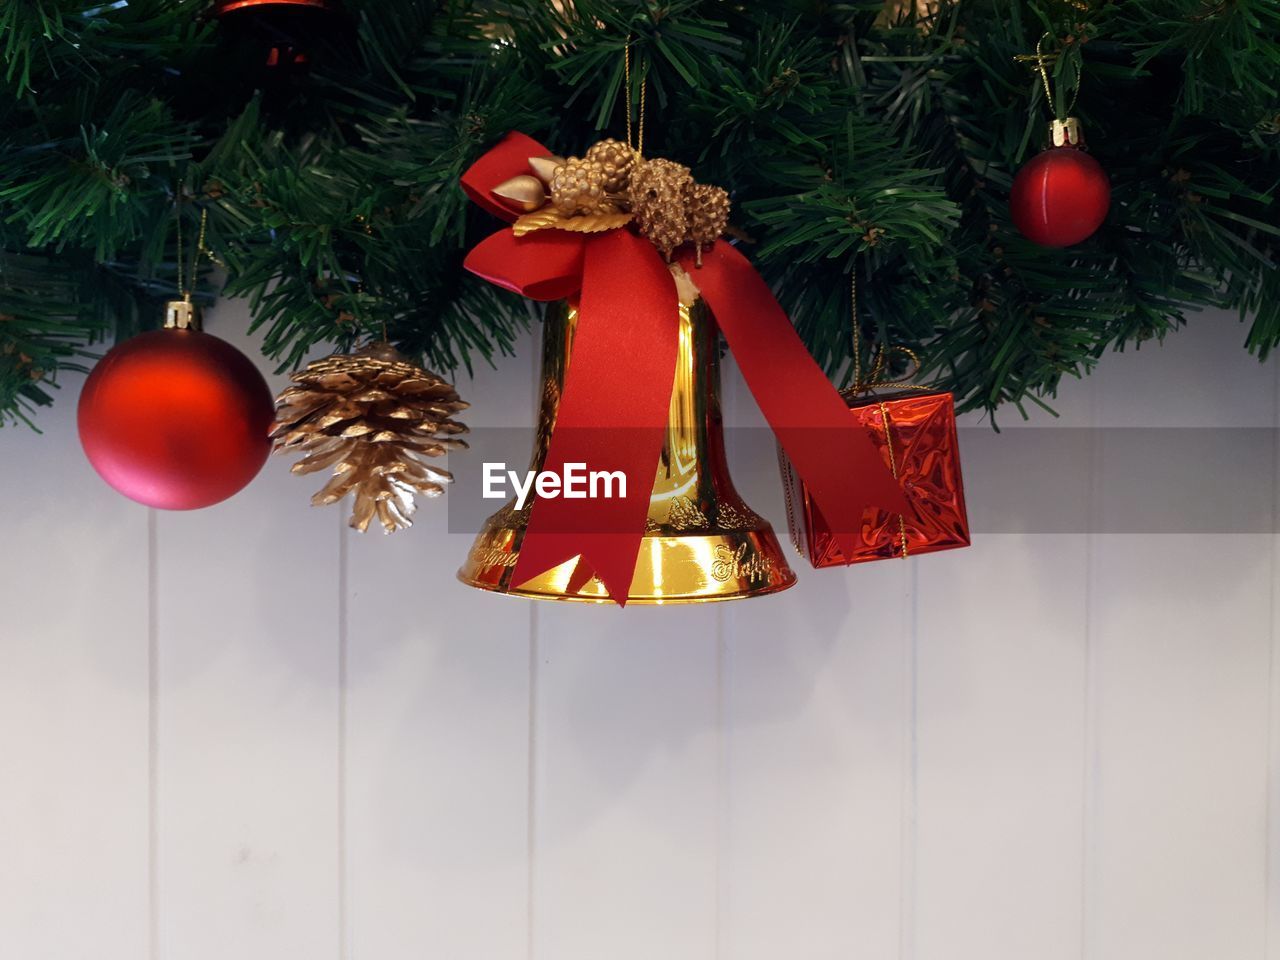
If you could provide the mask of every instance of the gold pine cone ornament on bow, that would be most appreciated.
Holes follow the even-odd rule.
[[[690,239],[701,249],[712,244],[723,235],[727,227],[730,210],[730,200],[727,192],[722,188],[711,185],[693,183],[686,190],[686,205],[688,212]]]
[[[467,447],[460,437],[468,428],[450,417],[469,406],[449,383],[405,359],[391,345],[379,342],[351,355],[336,355],[315,362],[292,376],[293,385],[285,389],[276,400],[277,415],[272,434],[275,453],[302,453],[304,458],[292,466],[293,473],[307,474],[333,468],[333,477],[311,500],[317,506],[336,503],[351,493],[355,500],[349,526],[364,532],[376,515],[387,533],[411,526],[417,495],[440,497],[452,474],[427,462],[451,449]]]
[[[530,173],[511,178],[493,190],[493,195],[521,214],[513,226],[516,237],[547,228],[590,234],[616,229],[632,223],[640,234],[650,240],[669,263],[677,248],[687,244],[694,245],[700,265],[702,252],[725,234],[731,204],[728,193],[719,187],[696,183],[688,167],[662,158],[646,159],[621,140],[605,139],[591,146],[583,157],[530,157]]]
[[[669,262],[674,249],[691,239],[687,194],[695,183],[688,167],[665,159],[652,159],[641,162],[631,174],[628,191],[629,203],[641,233],[653,243]]]

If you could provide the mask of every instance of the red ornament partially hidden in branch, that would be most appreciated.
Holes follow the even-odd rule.
[[[271,450],[269,435],[274,413],[273,399],[264,379],[252,362],[231,344],[195,329],[194,309],[187,300],[170,302],[166,329],[144,333],[117,345],[99,362],[85,383],[78,409],[80,440],[91,465],[108,484],[128,498],[159,509],[186,510],[211,506],[237,493],[259,473]]]
[[[1074,118],[1051,123],[1052,145],[1026,163],[1015,176],[1010,197],[1010,211],[1015,226],[1027,239],[1046,247],[1065,247],[1081,242],[1091,236],[1105,220],[1110,204],[1110,190],[1108,178],[1099,163],[1085,151],[1078,121]]]
[[[334,5],[330,0],[221,0],[216,5],[216,15],[221,16],[240,9],[255,8],[262,10],[273,8],[294,7],[310,7],[325,10],[332,9]]]
[[[337,0],[217,0],[212,8],[214,16],[245,31],[246,36],[253,35],[266,46],[265,65],[269,67],[304,67],[310,59],[309,48],[319,33],[331,27],[339,8]]]

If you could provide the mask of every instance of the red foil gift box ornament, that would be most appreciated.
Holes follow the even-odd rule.
[[[949,392],[904,391],[879,397],[846,393],[851,415],[873,441],[887,466],[898,480],[915,515],[894,513],[872,506],[865,509],[852,556],[846,557],[804,482],[796,474],[785,454],[779,451],[791,537],[798,551],[816,568],[912,556],[971,545],[964,495],[953,399]]]

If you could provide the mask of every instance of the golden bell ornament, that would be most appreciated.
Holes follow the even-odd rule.
[[[719,396],[719,349],[717,328],[706,306],[699,300],[680,306],[679,345],[667,427],[642,540],[627,602],[651,604],[717,601],[772,594],[790,587],[796,580],[770,524],[749,508],[736,491],[727,471]],[[518,511],[513,500],[487,520],[458,575],[461,581],[477,588],[531,598],[594,602],[610,600],[599,579],[576,576],[576,557],[518,586],[510,581],[533,503]],[[542,402],[531,471],[540,472],[547,454],[571,352],[578,312],[562,304],[549,310],[543,337]]]

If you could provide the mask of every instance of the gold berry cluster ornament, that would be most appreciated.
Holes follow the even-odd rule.
[[[292,376],[293,385],[284,390],[276,400],[276,421],[271,434],[277,453],[302,453],[305,457],[291,468],[294,473],[307,474],[333,467],[333,478],[311,499],[314,506],[334,504],[350,493],[355,496],[350,526],[364,533],[375,515],[388,533],[410,526],[416,507],[415,493],[433,497],[441,495],[452,474],[424,461],[467,444],[458,437],[468,429],[450,417],[468,407],[451,384],[411,363],[387,343],[378,343],[352,355],[338,355],[319,360]]]
[[[558,212],[565,216],[602,212],[605,204],[605,173],[602,165],[587,159],[571,158],[554,170],[550,183],[551,201]]]
[[[727,192],[718,187],[697,183],[686,166],[662,158],[645,159],[624,142],[608,138],[593,145],[583,157],[530,157],[531,173],[514,177],[495,188],[492,193],[523,213],[513,226],[517,237],[546,228],[588,233],[608,231],[634,222],[639,232],[653,243],[669,262],[678,247],[694,243],[700,263],[702,251],[722,236],[727,226],[731,203]]]
[[[592,146],[586,153],[586,160],[598,165],[604,176],[605,191],[616,196],[622,194],[626,191],[636,155],[634,150],[626,144],[614,139],[605,139]]]

